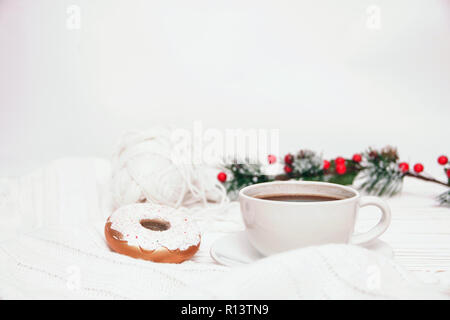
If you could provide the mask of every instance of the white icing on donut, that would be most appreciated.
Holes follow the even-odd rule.
[[[123,236],[122,240],[126,240],[130,246],[138,246],[146,250],[155,250],[159,248],[164,247],[170,250],[177,250],[175,249],[185,250],[194,245],[198,245],[200,241],[200,233],[195,223],[186,215],[173,208],[147,203],[126,205],[116,210],[109,218],[111,224],[111,228],[121,233]],[[147,229],[141,225],[141,220],[148,219],[164,220],[170,223],[170,229],[163,231],[155,231]]]

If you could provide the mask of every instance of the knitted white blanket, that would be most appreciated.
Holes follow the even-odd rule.
[[[104,244],[102,234],[91,228],[76,230],[42,230],[31,236],[20,236],[0,247],[0,296],[5,299],[18,298],[65,299],[170,299],[175,298],[264,299],[384,299],[407,298],[440,298],[438,294],[415,281],[407,272],[391,261],[365,249],[343,245],[331,245],[298,250],[264,259],[254,264],[230,270],[212,263],[205,263],[201,256],[180,265],[160,264],[137,260],[110,252]]]
[[[137,260],[111,252],[106,246],[103,236],[103,224],[110,211],[107,189],[109,170],[106,161],[87,159],[71,159],[57,162],[33,175],[5,183],[0,191],[0,229],[3,240],[0,244],[0,298],[48,298],[153,299],[176,298],[290,299],[306,298],[321,299],[426,298],[442,298],[431,286],[423,285],[391,260],[362,248],[343,245],[332,245],[302,249],[270,257],[248,266],[231,269],[215,264],[208,255],[209,245],[219,235],[216,231],[226,232],[240,230],[242,226],[237,215],[221,212],[221,219],[209,219],[203,223],[202,247],[194,259],[179,265],[159,264]]]

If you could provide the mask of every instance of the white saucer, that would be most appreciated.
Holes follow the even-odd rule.
[[[247,239],[245,231],[241,231],[227,235],[215,241],[210,250],[210,255],[214,260],[223,265],[232,267],[252,263],[264,257],[254,249]],[[374,251],[390,258],[394,256],[392,248],[386,243],[378,239],[374,241],[374,242],[367,246],[362,246],[368,249]]]

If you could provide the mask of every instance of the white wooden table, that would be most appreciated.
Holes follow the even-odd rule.
[[[47,224],[68,223],[77,223],[81,221],[103,221],[111,212],[105,197],[108,189],[108,180],[110,172],[109,161],[102,159],[68,158],[56,161],[48,166],[24,177],[0,179],[0,241],[12,237],[18,232],[27,231]],[[450,280],[450,209],[438,206],[435,197],[446,189],[444,187],[408,178],[405,182],[401,195],[386,199],[392,210],[392,223],[389,229],[381,238],[393,248],[396,261],[407,269],[421,275],[428,274],[433,275],[430,281],[436,281],[435,275],[442,275]],[[376,224],[379,214],[376,208],[369,207],[361,210],[356,229],[361,232]],[[214,263],[209,256],[209,247],[217,235],[207,236],[196,258],[204,262]],[[240,220],[236,205],[229,216],[234,220]],[[74,206],[79,215],[75,216],[63,216],[63,212],[74,212]]]
[[[427,182],[415,180],[407,177],[404,184],[402,193],[397,196],[385,199],[390,205],[392,212],[392,224],[381,239],[386,242],[393,248],[395,255],[394,259],[409,270],[414,271],[439,272],[450,271],[450,208],[438,206],[435,197],[447,189]],[[375,208],[363,208],[360,213],[360,217],[357,224],[357,230],[364,230],[375,223],[378,215]]]

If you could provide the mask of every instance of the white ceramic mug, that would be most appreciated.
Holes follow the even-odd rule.
[[[265,256],[284,251],[314,245],[333,243],[367,244],[374,240],[386,231],[391,221],[391,214],[388,205],[382,200],[376,197],[368,196],[362,197],[357,191],[352,188],[336,184],[320,182],[290,181],[279,181],[252,185],[242,189],[239,194],[240,204],[247,235],[250,242],[259,252]],[[382,215],[379,223],[366,233],[353,235],[356,218],[359,208],[369,205],[374,205],[381,209]],[[272,195],[308,195],[339,198],[340,200],[307,202],[276,201],[258,198]]]

